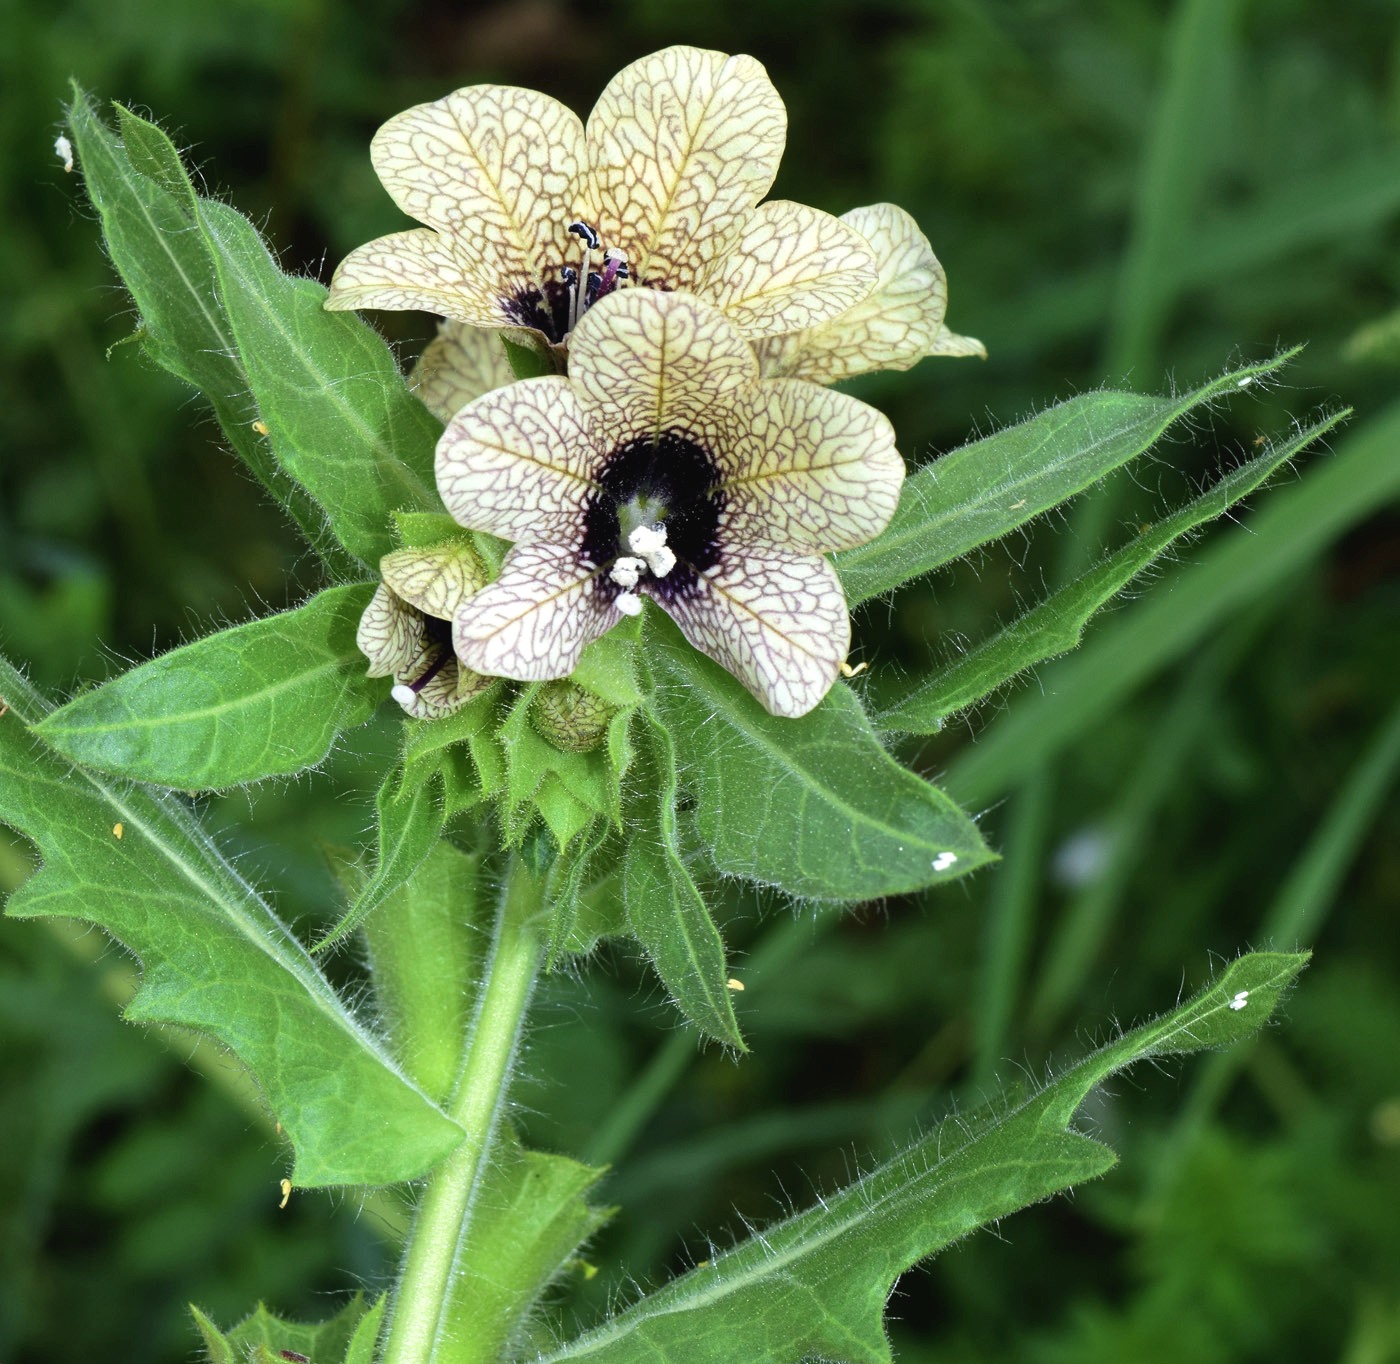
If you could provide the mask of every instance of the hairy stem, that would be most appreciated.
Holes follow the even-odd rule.
[[[447,1112],[465,1129],[464,1141],[431,1177],[410,1237],[383,1356],[384,1364],[427,1364],[436,1358],[454,1267],[469,1231],[476,1194],[488,1164],[529,1000],[533,991],[541,958],[541,945],[535,921],[541,902],[541,886],[528,869],[516,858],[502,895],[495,935],[469,1031],[462,1066]]]

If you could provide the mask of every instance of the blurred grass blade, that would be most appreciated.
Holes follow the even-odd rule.
[[[1122,1068],[1146,1059],[1223,1046],[1253,1034],[1270,1016],[1306,960],[1303,955],[1256,954],[1233,961],[1217,980],[1179,1008],[1105,1046],[1030,1097],[970,1118],[951,1118],[910,1148],[848,1188],[713,1257],[545,1357],[541,1364],[587,1359],[593,1364],[786,1364],[812,1358],[861,1364],[885,1364],[891,1357],[883,1313],[898,1275],[973,1230],[1111,1169],[1117,1158],[1109,1148],[1069,1127],[1091,1090]]]
[[[265,438],[252,428],[258,414],[248,398],[249,378],[239,356],[229,321],[220,308],[214,263],[199,233],[191,230],[193,193],[181,171],[184,188],[178,195],[148,173],[157,154],[143,141],[135,163],[98,115],[90,98],[75,86],[67,120],[87,191],[98,213],[108,251],[141,316],[140,347],[160,366],[205,394],[232,448],[276,502],[283,506],[330,569],[339,576],[356,576],[356,564],[327,532],[325,516],[312,498],[279,467]]]
[[[647,640],[657,679],[651,704],[675,740],[677,769],[696,801],[695,818],[700,837],[719,870],[817,900],[860,901],[910,891],[957,878],[993,860],[974,822],[938,789],[898,764],[886,753],[852,691],[839,681],[816,710],[796,720],[770,716],[727,672],[687,644],[664,616],[649,614]]]
[[[895,515],[883,534],[867,544],[833,556],[851,606],[889,591],[1000,538],[1073,497],[1149,449],[1174,424],[1189,413],[1258,382],[1275,372],[1297,353],[1296,347],[1265,362],[1228,371],[1185,395],[1164,397],[1105,391],[1075,397],[1021,423],[944,454],[906,478]]]
[[[947,717],[989,696],[1026,669],[1078,647],[1089,619],[1118,595],[1171,546],[1251,493],[1298,453],[1346,418],[1347,410],[1323,418],[1228,473],[1202,495],[1138,534],[1137,538],[966,654],[876,718],[882,728],[922,734],[937,733]]]
[[[1313,560],[1344,531],[1400,493],[1400,403],[1345,434],[1333,455],[1310,462],[1305,479],[1275,490],[1244,526],[1222,533],[1185,565],[1172,572],[1137,609],[1108,621],[1082,649],[1047,668],[1040,688],[1018,694],[976,742],[958,754],[948,768],[947,785],[969,806],[983,805],[1011,788],[1020,776],[1069,744],[1142,683],[1214,633],[1234,613]]]
[[[49,707],[15,670],[0,658],[0,694],[10,711],[0,719],[0,819],[36,844],[43,864],[8,901],[7,913],[16,917],[60,916],[93,922],[127,946],[143,963],[142,985],[125,1013],[134,1020],[177,1024],[211,1034],[247,1064],[296,1151],[295,1183],[300,1186],[389,1184],[421,1176],[456,1145],[461,1131],[408,1080],[322,977],[299,942],[225,859],[179,801],[73,765],[47,748],[29,729]]]
[[[1233,66],[1242,0],[1176,0],[1165,47],[1165,67],[1143,158],[1130,238],[1123,259],[1110,328],[1106,369],[1113,376],[1158,368],[1157,342],[1176,296],[1175,264],[1189,231],[1200,212],[1210,178],[1220,168],[1229,128],[1228,114],[1237,82]]]
[[[382,697],[384,683],[365,677],[365,660],[355,643],[356,626],[373,589],[360,585],[328,589],[292,610],[212,634],[138,666],[82,694],[45,717],[37,731],[52,748],[72,760],[113,774],[188,791],[219,789],[301,771],[324,760],[341,731],[365,723]]]

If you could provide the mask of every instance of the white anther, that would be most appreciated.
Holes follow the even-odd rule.
[[[653,575],[658,578],[663,578],[675,567],[676,557],[673,551],[668,547],[664,545],[646,555],[646,563]]]
[[[667,545],[666,526],[659,524],[654,526],[642,525],[631,531],[628,538],[629,545],[634,554],[642,558],[654,576],[659,578],[667,575],[676,564],[675,553]]]
[[[390,694],[392,699],[396,702],[406,711],[410,710],[417,699],[417,694],[412,687],[406,684],[397,684],[392,689]]]
[[[932,861],[932,869],[936,872],[942,872],[948,870],[958,861],[958,855],[950,850],[939,853]]]
[[[62,162],[64,171],[68,173],[72,172],[74,168],[73,151],[72,145],[67,135],[60,135],[55,139],[54,146],[55,153]]]
[[[644,557],[666,545],[667,536],[663,525],[640,525],[631,531],[628,538],[630,547],[634,554]]]
[[[625,591],[617,596],[614,604],[623,615],[634,616],[640,615],[642,608],[642,600],[635,592]]]
[[[614,563],[609,571],[609,578],[624,589],[631,589],[636,586],[641,573],[646,566],[646,561],[640,558],[620,556]]]
[[[1229,1006],[1232,1010],[1237,1011],[1243,1010],[1246,1006],[1250,992],[1247,990],[1240,990],[1232,999]]]

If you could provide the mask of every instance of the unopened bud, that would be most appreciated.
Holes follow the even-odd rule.
[[[566,679],[547,682],[535,696],[530,709],[530,720],[537,733],[557,749],[566,752],[583,753],[597,748],[603,741],[614,712],[601,698]]]

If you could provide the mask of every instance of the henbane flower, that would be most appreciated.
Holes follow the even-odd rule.
[[[786,111],[760,64],[751,57],[674,46],[635,62],[612,79],[584,125],[567,107],[536,91],[497,85],[474,85],[391,118],[374,137],[371,156],[380,179],[401,210],[427,226],[395,233],[354,250],[335,272],[327,308],[421,309],[474,326],[525,329],[560,347],[587,308],[625,283],[695,293],[717,306],[748,337],[771,335],[815,326],[859,302],[875,283],[874,263],[862,234],[829,214],[788,201],[759,202],[773,183],[786,136]]]
[[[496,581],[460,603],[453,620],[453,644],[462,663],[477,672],[522,680],[556,679],[572,672],[583,648],[651,598],[672,617],[690,642],[729,669],[775,715],[798,716],[815,707],[830,687],[848,650],[851,626],[842,588],[824,553],[861,544],[879,534],[894,512],[904,472],[888,420],[852,397],[800,380],[760,378],[753,349],[723,313],[690,296],[632,289],[603,299],[580,320],[571,344],[569,375],[522,380],[473,401],[452,418],[437,448],[437,483],[444,505],[459,523],[515,542]]]
[[[419,719],[446,716],[490,685],[490,679],[460,666],[452,647],[450,622],[461,603],[486,581],[486,569],[468,545],[451,542],[420,548],[404,548],[384,556],[380,565],[383,580],[360,620],[356,642],[369,661],[368,676],[395,678],[391,695],[409,715]]]
[[[756,344],[764,374],[797,377],[821,383],[831,383],[878,370],[907,370],[919,360],[931,355],[987,357],[981,341],[950,332],[944,321],[947,304],[946,276],[929,242],[912,217],[898,206],[886,203],[856,208],[842,215],[842,220],[860,232],[870,245],[877,266],[877,283],[867,296],[836,317],[799,332],[761,339]]]

